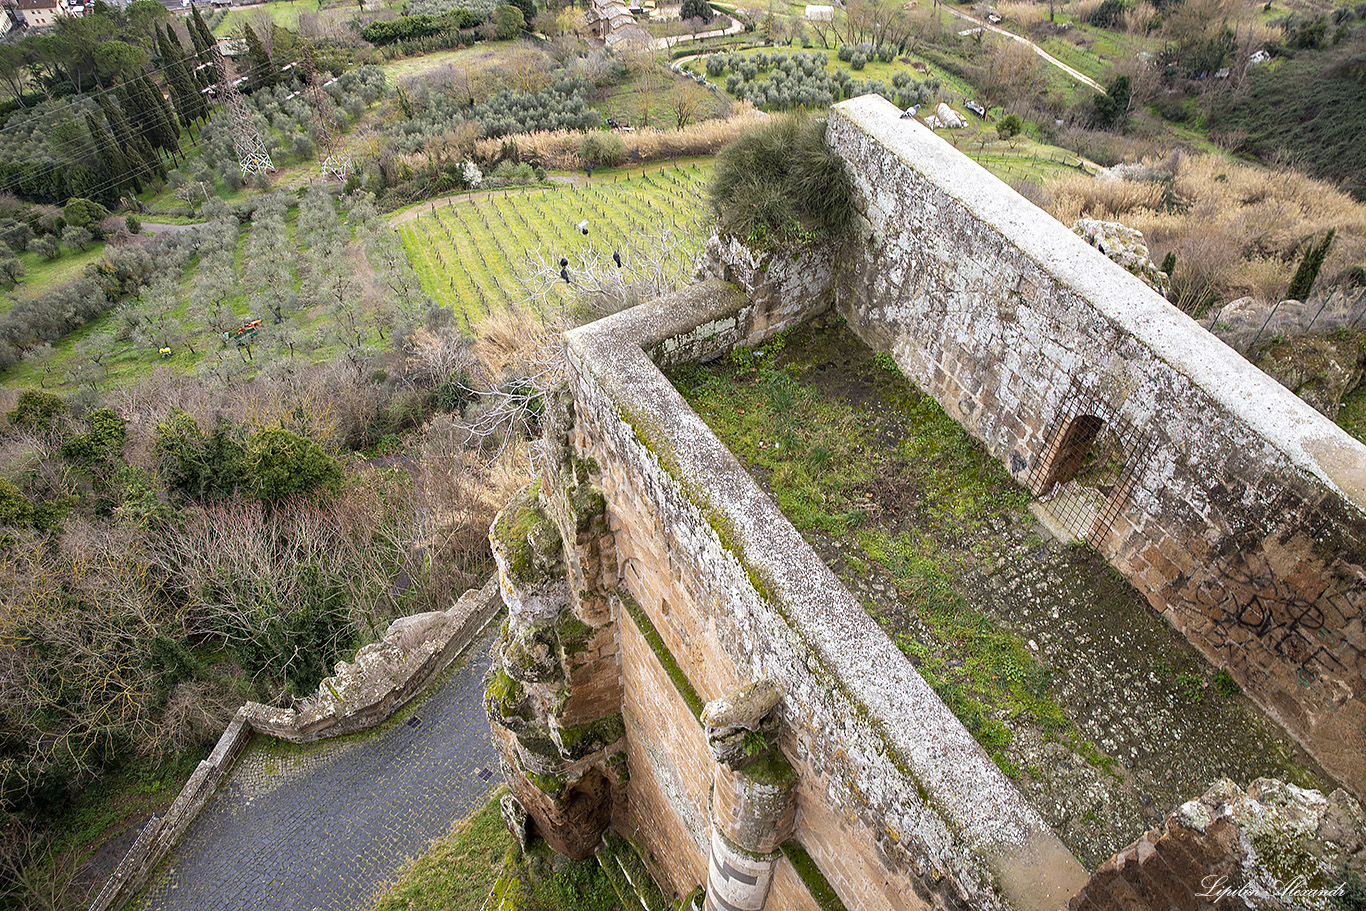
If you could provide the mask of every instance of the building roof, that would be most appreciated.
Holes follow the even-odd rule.
[[[17,0],[16,6],[20,11],[29,10],[37,11],[42,10],[55,10],[59,7],[57,0]]]

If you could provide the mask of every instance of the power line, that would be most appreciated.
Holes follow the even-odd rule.
[[[86,163],[81,159],[71,155],[58,158],[54,161],[44,162],[45,169],[32,174],[31,179],[41,179],[49,176],[59,168],[65,165],[77,165]],[[97,195],[107,190],[116,188],[125,182],[124,178],[111,177],[99,183],[86,188],[86,192]],[[275,63],[260,65],[246,71],[239,81],[275,68]],[[155,130],[155,124],[149,125],[145,123],[128,135],[135,137],[145,137]],[[143,167],[131,173],[138,177],[148,176],[155,172],[157,166],[153,163],[145,163]],[[82,150],[83,155],[94,155],[97,150],[92,138]],[[292,63],[281,67],[281,72],[293,67]],[[216,109],[221,109],[224,105],[220,103]],[[247,108],[247,117],[251,116]],[[243,100],[244,108],[247,103]]]

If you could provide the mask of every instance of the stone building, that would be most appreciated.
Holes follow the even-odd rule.
[[[1320,845],[1323,870],[1366,866],[1358,798],[1366,785],[1366,626],[1366,448],[1212,338],[1152,290],[882,99],[868,96],[832,107],[828,138],[855,178],[861,242],[854,251],[759,256],[736,242],[712,239],[712,279],[566,334],[567,388],[547,407],[538,481],[503,511],[491,532],[508,617],[485,700],[510,786],[540,834],[561,854],[587,857],[610,826],[643,844],[661,881],[681,896],[701,887],[707,909],[818,909],[834,900],[851,909],[1213,908],[1202,882],[1223,875],[1229,888],[1274,889],[1263,876],[1294,846]],[[1223,782],[1089,874],[659,371],[749,345],[833,307],[871,348],[887,354],[1035,495],[1048,496],[1057,521],[1108,559],[1187,639],[1228,672],[1346,788],[1327,796],[1260,781],[1245,792]],[[1059,497],[1106,426],[1121,442],[1120,468],[1106,491]]]

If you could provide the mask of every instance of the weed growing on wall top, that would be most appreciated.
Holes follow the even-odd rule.
[[[811,244],[817,239],[838,239],[849,227],[854,212],[852,184],[840,158],[825,142],[826,121],[802,117],[780,117],[748,130],[719,152],[709,193],[709,202],[718,219],[720,231],[763,249],[792,249]]]

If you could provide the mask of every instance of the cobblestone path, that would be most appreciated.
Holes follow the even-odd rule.
[[[258,736],[158,871],[145,895],[128,907],[146,911],[287,911],[352,911],[366,907],[406,858],[423,853],[431,839],[447,832],[452,822],[483,805],[502,780],[482,703],[482,679],[498,624],[492,623],[428,694],[377,729],[337,740],[296,747]]]

